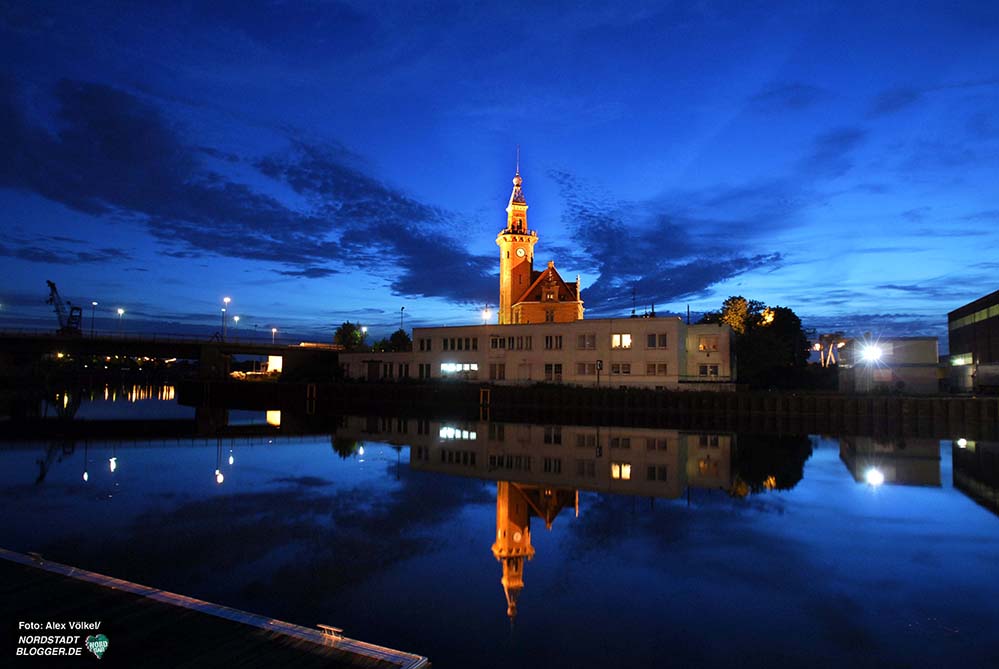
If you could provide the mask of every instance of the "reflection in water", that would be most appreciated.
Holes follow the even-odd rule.
[[[955,441],[952,450],[952,456],[954,487],[960,490],[977,502],[995,513],[999,515],[999,442],[975,441],[962,438]]]
[[[940,440],[912,438],[878,439],[867,437],[842,437],[840,441],[840,457],[856,481],[873,485],[894,484],[941,487],[940,463]]]

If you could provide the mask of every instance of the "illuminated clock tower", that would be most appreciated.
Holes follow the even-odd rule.
[[[513,181],[513,188],[506,211],[508,216],[506,228],[497,235],[496,242],[500,249],[500,291],[498,315],[499,324],[509,324],[514,323],[512,308],[515,302],[532,285],[533,271],[534,245],[538,242],[537,233],[527,227],[527,205],[521,188],[522,182],[518,166]]]

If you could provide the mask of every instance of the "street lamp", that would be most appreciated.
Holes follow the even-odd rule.
[[[94,338],[94,334],[95,312],[96,306],[98,306],[98,301],[92,301],[92,316],[91,333],[91,337]]]
[[[272,327],[271,329],[272,339],[272,346],[275,342],[275,337],[277,332],[277,328]]]
[[[491,314],[490,309],[489,311],[488,307],[482,310],[483,325],[487,324]]]
[[[226,314],[228,306],[231,301],[230,297],[227,296],[223,298],[224,307],[221,309],[222,315],[222,340],[224,341],[226,337],[227,331]]]
[[[233,317],[234,325],[234,339],[238,339],[238,325],[240,318],[241,317],[237,315]]]
[[[118,329],[119,335],[121,332],[121,327],[123,316],[125,312],[124,308],[120,308],[117,308],[117,314],[119,319],[118,322]]]

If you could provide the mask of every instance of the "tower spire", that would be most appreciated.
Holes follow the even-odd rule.
[[[519,165],[520,147],[518,143],[516,146],[516,170],[515,175],[519,177]]]

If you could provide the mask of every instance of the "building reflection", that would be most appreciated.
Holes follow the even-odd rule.
[[[478,421],[450,422],[384,417],[346,417],[336,437],[351,445],[368,440],[411,447],[410,465],[412,469],[497,481],[496,532],[491,551],[501,565],[501,582],[511,623],[517,614],[517,601],[524,587],[524,568],[536,553],[531,538],[531,518],[539,518],[549,531],[559,513],[571,507],[578,516],[580,491],[672,499],[680,498],[692,488],[721,489],[731,493],[739,488],[732,466],[736,438],[731,433],[708,433],[646,428],[546,425]]]
[[[882,475],[884,484],[941,487],[939,439],[908,438],[880,439],[869,437],[840,437],[840,458],[857,482],[869,482],[871,473],[876,471]]]
[[[955,441],[952,450],[952,458],[954,487],[995,514],[999,515],[999,442],[960,439]]]

